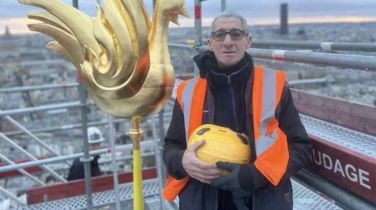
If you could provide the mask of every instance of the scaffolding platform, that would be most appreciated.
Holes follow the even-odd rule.
[[[303,209],[308,210],[340,210],[342,209],[329,200],[317,193],[304,186],[296,181],[292,180],[294,203],[294,210],[299,210]],[[57,210],[55,209],[64,210],[82,210],[87,209],[86,196],[84,195],[64,199],[15,208],[18,210]],[[143,190],[145,210],[151,210],[160,209],[161,207],[160,189],[157,179],[143,181]],[[112,190],[92,194],[93,195],[93,206],[96,209],[115,209],[116,193]],[[132,183],[126,183],[128,184],[120,185],[119,196],[121,203],[121,209],[131,209],[132,205]],[[177,204],[171,204],[163,200],[163,209],[168,210],[172,210],[177,209]]]

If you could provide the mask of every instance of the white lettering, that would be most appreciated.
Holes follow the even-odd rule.
[[[361,169],[359,169],[359,179],[360,185],[370,190],[372,189],[370,185],[368,185],[365,183],[364,182],[364,181],[369,182],[369,172],[365,171]]]
[[[362,169],[358,168],[351,164],[342,165],[341,160],[337,159],[332,159],[332,157],[325,153],[312,149],[312,155],[310,158],[312,162],[320,166],[322,166],[326,169],[333,172],[335,174],[339,173],[342,177],[351,181],[351,182],[358,183],[362,187],[370,190],[373,188],[370,184],[370,177],[369,179],[370,174],[369,172]]]
[[[339,171],[344,178],[345,176],[345,174],[342,167],[341,163],[337,158],[335,161],[334,168],[333,172],[335,173]]]
[[[322,164],[321,153],[319,150],[316,155],[315,150],[313,150],[313,159],[314,163],[318,164],[316,165],[321,165]]]
[[[358,178],[356,172],[356,168],[350,164],[346,164],[345,167],[346,176],[347,176],[349,180],[353,182],[357,182],[358,180]],[[349,172],[350,167],[352,170],[352,172]]]
[[[326,169],[331,170],[332,170],[333,164],[332,165],[332,160],[329,155],[328,155],[324,153],[322,153],[323,163],[323,165]]]

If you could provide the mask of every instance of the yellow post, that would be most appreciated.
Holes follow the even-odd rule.
[[[129,131],[129,135],[131,138],[133,142],[133,209],[136,210],[143,210],[143,201],[142,180],[142,164],[140,150],[140,141],[142,137],[142,130],[140,129],[140,125],[141,117],[133,117],[131,120],[131,130]]]

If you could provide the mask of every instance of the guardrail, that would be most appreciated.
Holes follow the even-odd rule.
[[[302,41],[297,41],[277,40],[269,40],[265,41],[252,41],[252,47],[257,48],[275,48],[273,49],[286,48],[307,49],[312,50],[333,51],[351,51],[372,52],[376,52],[376,44],[372,43],[367,43],[333,42],[324,42]]]
[[[338,54],[318,52],[293,51],[291,50],[279,50],[263,49],[251,48],[246,51],[255,58],[273,60],[293,62],[298,63],[311,64],[325,66],[330,66],[342,68],[351,68],[366,71],[376,71],[376,61],[375,56],[356,55],[342,54]],[[182,44],[174,44],[169,44],[169,46],[173,48],[195,49],[200,52],[208,50],[207,46],[202,45],[200,46],[194,46]]]

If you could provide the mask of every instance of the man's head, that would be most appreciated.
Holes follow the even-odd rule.
[[[247,23],[245,18],[233,12],[226,12],[221,15],[215,18],[212,23],[211,28],[211,33],[208,44],[209,50],[213,51],[216,58],[217,62],[220,67],[225,69],[233,66],[237,63],[242,59],[247,48],[249,48],[251,44],[248,33],[247,28]]]
[[[89,145],[89,149],[94,150],[92,149],[97,149],[104,140],[102,133],[97,127],[89,127],[87,131],[88,141]]]

